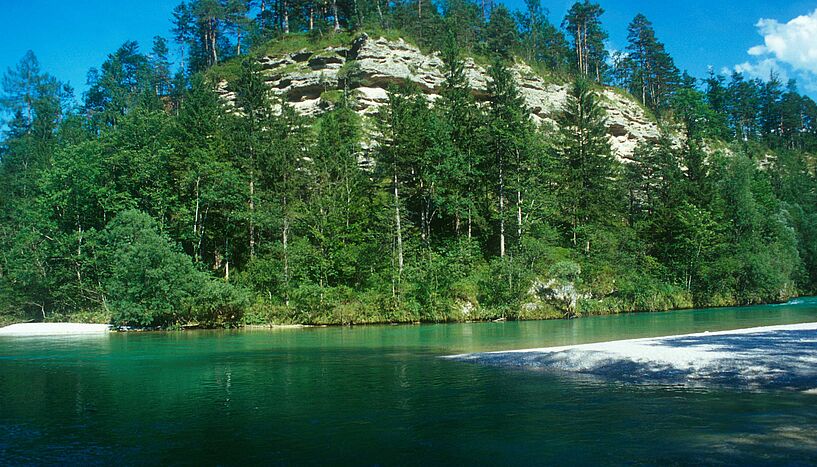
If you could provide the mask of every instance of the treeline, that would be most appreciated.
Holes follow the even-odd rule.
[[[177,40],[183,47],[187,69],[172,73],[167,41],[157,38],[149,55],[129,41],[89,74],[89,90],[77,104],[68,87],[40,69],[32,53],[4,76],[2,105],[9,117],[0,162],[0,314],[9,319],[100,319],[126,325],[230,325],[246,322],[356,323],[551,317],[580,314],[778,301],[813,289],[817,276],[817,210],[812,152],[815,142],[814,101],[779,82],[710,76],[700,84],[677,70],[646,19],[639,15],[630,26],[630,54],[609,60],[603,46],[602,8],[589,2],[575,4],[558,29],[535,1],[513,14],[500,5],[469,3],[250,3],[201,0],[182,4],[175,12]],[[345,91],[335,107],[317,118],[303,118],[268,88],[254,59],[240,59],[238,78],[230,84],[240,113],[224,107],[207,75],[207,68],[282,34],[334,34],[337,29],[368,27],[408,30],[415,40],[443,51],[446,80],[434,106],[412,86],[394,87],[373,126],[351,110],[354,94]],[[633,162],[623,163],[614,156],[605,129],[599,85],[613,82],[624,87],[660,118],[666,136],[637,149]],[[515,56],[571,77],[571,92],[556,128],[534,126],[509,69]],[[477,105],[464,77],[463,57],[475,53],[491,56],[489,99]],[[359,168],[364,155],[374,161],[367,169]]]

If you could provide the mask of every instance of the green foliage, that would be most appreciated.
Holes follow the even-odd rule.
[[[581,78],[592,79],[599,83],[604,83],[607,71],[607,59],[609,54],[604,44],[608,37],[607,32],[603,29],[600,18],[604,11],[599,4],[586,0],[574,3],[565,16],[562,26],[570,36],[575,57],[576,69]]]
[[[111,310],[113,323],[117,325],[140,326],[153,326],[181,324],[194,320],[207,323],[217,324],[239,320],[244,305],[242,296],[229,285],[218,283],[194,267],[190,257],[175,248],[166,236],[160,233],[154,220],[142,212],[131,210],[122,212],[113,219],[102,234],[103,238],[99,253],[100,268],[104,268],[103,289],[107,299],[106,307]]]
[[[572,238],[573,246],[590,255],[591,247],[597,243],[601,245],[608,244],[609,230],[621,222],[621,185],[619,179],[620,168],[612,154],[604,123],[604,115],[596,96],[586,81],[578,80],[568,98],[560,123],[560,135],[557,145],[559,153],[559,176],[561,180],[559,194],[559,203],[565,216],[563,222]]]
[[[134,42],[126,42],[93,72],[81,108],[73,104],[70,89],[40,70],[33,53],[4,75],[0,106],[7,129],[0,148],[0,323],[31,320],[99,321],[132,326],[233,326],[243,324],[349,324],[543,318],[777,301],[817,289],[817,185],[813,152],[817,147],[817,105],[790,83],[710,75],[701,90],[691,76],[679,74],[648,20],[639,15],[630,26],[628,54],[607,59],[601,7],[586,0],[572,5],[560,31],[537,0],[526,1],[523,13],[463,0],[444,2],[333,2],[313,11],[296,3],[279,3],[251,19],[249,1],[194,0],[175,9],[173,37],[182,47],[186,67],[172,75],[167,41],[157,37],[148,56]],[[363,31],[392,40],[404,38],[427,52],[440,51],[445,79],[433,104],[417,85],[393,86],[378,118],[361,117],[354,109],[361,76],[351,47],[336,89],[322,88],[322,114],[305,118],[271,89],[257,57],[352,46]],[[611,81],[628,89],[605,88],[641,102],[663,130],[661,139],[643,142],[625,163],[614,156],[607,133],[600,84]],[[554,125],[535,125],[515,80],[520,57],[542,76],[570,84],[570,94]],[[466,56],[489,69],[491,80],[481,104],[468,86]],[[224,78],[237,106],[225,106],[216,90]],[[548,298],[549,286],[567,295]]]

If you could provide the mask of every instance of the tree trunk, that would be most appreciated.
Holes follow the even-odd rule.
[[[200,194],[199,190],[200,184],[200,176],[196,178],[195,189],[195,207],[194,220],[193,231],[194,237],[197,237],[199,232],[199,222],[200,200]],[[197,264],[200,259],[200,253],[197,245],[194,251],[194,260]]]
[[[403,248],[400,206],[398,185],[399,181],[396,173],[393,179],[394,183],[393,192],[394,190],[395,214],[396,240],[397,240],[398,270],[398,285],[401,279],[404,266]]]
[[[255,232],[254,213],[255,209],[254,194],[255,190],[254,185],[254,175],[251,171],[251,177],[249,183],[250,198],[249,199],[249,208],[250,212],[249,221],[249,241],[250,257],[253,258],[255,257]]]
[[[215,18],[210,18],[210,50],[213,55],[213,65],[216,65],[218,62],[218,51],[216,47],[216,29],[217,27]]]
[[[285,0],[283,3],[283,31],[285,34],[289,34],[290,30],[289,23],[288,4]]]
[[[516,162],[516,172],[517,216],[517,241],[520,246],[522,239],[523,213],[523,201],[521,189],[521,185],[520,172],[523,166],[520,152],[518,146],[515,150]]]
[[[334,31],[338,31],[341,29],[340,26],[338,15],[338,11],[337,0],[332,0],[332,12],[334,24]]]
[[[505,194],[504,175],[503,158],[500,153],[499,160],[499,204],[500,226],[500,256],[504,258],[506,253],[505,236]]]
[[[582,61],[583,55],[583,44],[581,31],[581,27],[577,23],[576,36],[576,44],[577,62],[579,73],[582,74],[584,73],[583,60]]]
[[[283,229],[282,233],[284,269],[285,291],[285,305],[289,307],[289,269],[288,246],[289,224],[288,218],[285,213]]]
[[[520,190],[517,190],[517,229],[518,241],[521,245],[522,237],[523,216],[522,199],[522,195]]]
[[[472,238],[472,217],[471,208],[470,204],[468,208],[467,229],[467,237],[470,241]]]

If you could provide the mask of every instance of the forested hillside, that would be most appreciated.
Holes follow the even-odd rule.
[[[444,2],[192,0],[174,9],[174,38],[157,37],[147,51],[128,41],[88,74],[88,90],[81,96],[40,67],[33,52],[4,74],[0,101],[6,125],[0,145],[0,321],[45,320],[101,321],[133,326],[227,326],[270,323],[358,323],[550,318],[590,314],[774,302],[814,291],[817,280],[817,208],[814,152],[817,148],[817,105],[791,82],[712,74],[697,79],[678,69],[647,18],[638,14],[629,26],[627,50],[612,55],[605,47],[604,8],[588,1],[574,4],[565,18],[552,21],[537,0],[526,0],[526,10],[513,12],[500,4],[454,0]],[[343,49],[365,33],[372,37],[401,38],[442,61],[442,80],[434,96],[411,80],[394,81],[376,111],[363,115],[352,58],[337,67],[338,82],[320,92],[319,112],[299,112],[286,92],[270,88],[270,60],[305,50]],[[625,160],[614,152],[604,104],[605,91],[639,104],[660,129],[659,137],[642,141]],[[568,93],[550,122],[533,119],[514,70],[523,62],[542,80],[563,85]],[[469,75],[474,62],[487,71],[485,90],[475,93]]]

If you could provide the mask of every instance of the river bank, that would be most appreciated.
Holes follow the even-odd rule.
[[[24,335],[77,334],[108,332],[186,331],[212,329],[279,330],[324,327],[418,325],[423,324],[460,324],[517,321],[546,321],[579,319],[600,316],[647,314],[659,314],[696,309],[687,307],[668,309],[623,311],[615,312],[594,312],[572,317],[553,313],[526,315],[507,317],[500,314],[490,314],[465,317],[459,320],[448,319],[436,320],[417,320],[413,319],[397,320],[371,320],[351,321],[313,320],[301,323],[295,322],[261,322],[253,320],[235,324],[209,325],[198,323],[161,327],[149,327],[117,326],[107,323],[97,314],[89,314],[90,320],[84,323],[82,320],[69,322],[43,322],[9,323],[4,327],[0,326],[0,336]],[[797,297],[783,303],[749,305],[739,306],[723,306],[700,308],[700,310],[747,309],[767,306],[798,305],[807,303],[812,297]],[[105,326],[105,331],[99,331]],[[813,299],[817,304],[817,298]]]

